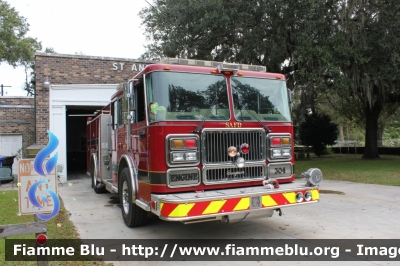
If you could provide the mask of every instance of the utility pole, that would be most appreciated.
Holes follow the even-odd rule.
[[[2,84],[1,85],[1,96],[4,96],[4,87],[12,87],[10,86],[6,86]]]

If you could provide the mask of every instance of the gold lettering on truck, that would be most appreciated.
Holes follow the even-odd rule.
[[[230,122],[226,122],[225,125],[226,128],[240,128],[242,127],[242,123],[238,122],[233,122],[235,123]]]

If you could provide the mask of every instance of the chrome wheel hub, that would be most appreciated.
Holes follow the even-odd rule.
[[[128,186],[126,181],[124,181],[122,187],[122,204],[124,212],[127,214],[129,213],[129,195]]]

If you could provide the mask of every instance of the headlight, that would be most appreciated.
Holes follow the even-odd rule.
[[[172,153],[172,161],[174,162],[178,162],[185,161],[184,157],[184,153]]]
[[[186,161],[196,161],[197,159],[197,153],[195,152],[189,152],[187,153],[186,154]]]
[[[192,166],[198,165],[200,156],[199,155],[199,137],[195,134],[170,134],[172,135],[167,135],[165,143],[166,161],[167,165],[171,167]]]
[[[270,133],[272,134],[268,134],[267,138],[268,150],[268,160],[277,161],[279,160],[284,161],[290,160],[292,157],[292,142],[291,135],[286,133]]]
[[[172,155],[172,162],[180,162],[193,161],[197,161],[197,152],[185,152],[187,153],[181,152],[173,152]]]
[[[284,158],[291,158],[291,149],[289,148],[282,149],[278,149],[274,148],[276,149],[271,149],[271,158],[275,159]]]
[[[290,157],[291,155],[291,149],[282,149],[282,157]]]
[[[286,133],[271,133],[267,135],[267,148],[268,154],[267,152],[268,157],[267,159],[271,161],[286,161],[292,159],[292,137],[290,134]]]
[[[281,157],[281,149],[274,149],[270,150],[272,151],[272,158],[277,158]]]

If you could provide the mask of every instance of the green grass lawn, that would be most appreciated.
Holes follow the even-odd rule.
[[[396,186],[400,186],[400,156],[390,155],[381,155],[381,159],[373,160],[365,160],[361,159],[362,155],[352,154],[329,154],[319,158],[315,156],[311,155],[311,158],[307,160],[297,160],[295,164],[295,171],[296,177],[300,177],[301,173],[310,168],[318,168],[322,171],[324,180],[335,180],[356,182],[374,184],[378,184]]]
[[[9,190],[1,191],[0,189],[0,225],[17,224],[34,222],[34,215],[18,215],[18,190]],[[79,236],[72,222],[69,220],[68,213],[65,209],[60,198],[61,202],[61,206],[59,214],[54,218],[47,222],[47,235],[48,239],[78,239]],[[0,265],[37,265],[37,261],[27,262],[21,262],[15,261],[9,262],[5,262],[5,239],[0,237]],[[69,261],[50,261],[49,265],[108,265],[102,262],[90,261],[85,262],[81,261],[67,262]],[[22,235],[9,237],[6,239],[37,239],[33,233],[28,235]],[[79,243],[74,243],[73,246],[74,246]]]

